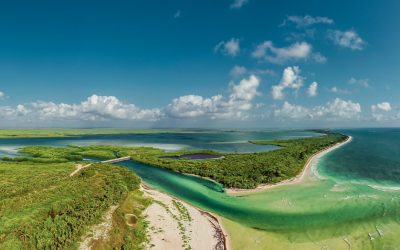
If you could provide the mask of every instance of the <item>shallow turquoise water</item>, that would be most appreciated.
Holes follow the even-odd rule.
[[[202,208],[247,226],[281,234],[293,243],[310,242],[333,238],[337,237],[343,241],[343,237],[354,245],[370,246],[379,249],[382,245],[391,249],[400,243],[396,236],[400,231],[400,192],[395,189],[400,188],[398,163],[400,158],[396,153],[399,146],[398,141],[400,130],[380,129],[376,130],[347,130],[342,132],[352,136],[354,140],[344,146],[329,153],[319,160],[318,171],[323,178],[294,185],[281,187],[258,193],[239,197],[233,197],[224,193],[221,186],[212,182],[195,177],[182,175],[165,170],[132,162],[123,164],[132,169],[140,175],[146,183],[158,189],[178,197]]]

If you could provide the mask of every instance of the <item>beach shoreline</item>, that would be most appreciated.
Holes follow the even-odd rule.
[[[313,170],[316,171],[313,167],[318,161],[321,157],[330,152],[348,143],[352,140],[352,136],[348,136],[345,141],[337,143],[331,146],[316,153],[309,158],[304,166],[302,171],[296,176],[290,179],[286,180],[273,184],[262,184],[252,189],[227,188],[225,190],[226,194],[234,196],[237,195],[250,194],[259,192],[278,187],[283,186],[296,184],[300,183],[304,181],[305,177],[310,175]]]
[[[168,248],[179,249],[184,243],[181,236],[187,234],[192,249],[207,249],[230,250],[229,234],[228,236],[226,229],[223,228],[222,221],[217,215],[203,210],[184,201],[176,197],[148,186],[142,182],[141,188],[145,195],[152,198],[155,201],[146,209],[144,213],[149,223],[149,235],[150,241],[146,249],[166,249]],[[189,221],[176,221],[178,211],[172,206],[176,201],[186,208],[191,220]],[[179,231],[179,227],[176,227],[176,223],[186,226],[186,232]]]

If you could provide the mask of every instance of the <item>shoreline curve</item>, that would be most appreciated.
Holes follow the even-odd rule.
[[[262,184],[252,189],[227,188],[223,190],[225,190],[226,194],[234,196],[236,195],[251,194],[282,186],[291,185],[300,183],[304,181],[305,177],[310,175],[311,171],[312,172],[317,170],[312,168],[318,161],[321,157],[330,152],[348,143],[352,140],[352,136],[348,136],[345,141],[337,143],[316,153],[310,157],[305,164],[302,171],[296,176],[290,179],[284,180],[280,182],[273,184]]]

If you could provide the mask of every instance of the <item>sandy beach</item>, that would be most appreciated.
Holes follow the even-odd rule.
[[[176,198],[143,185],[142,190],[146,196],[151,197],[154,201],[144,212],[146,219],[149,223],[149,234],[150,240],[147,249],[207,249],[215,249],[220,250],[229,249],[226,232],[223,229],[217,217],[207,212],[198,209]]]
[[[275,184],[266,184],[260,185],[253,189],[241,189],[229,188],[225,189],[225,193],[232,195],[241,195],[246,194],[263,191],[268,189],[275,188],[281,186],[297,184],[304,181],[305,177],[309,177],[313,175],[318,175],[316,169],[317,164],[319,159],[324,155],[348,143],[353,139],[350,135],[345,141],[336,144],[317,153],[310,157],[306,163],[301,173],[295,177],[287,180],[285,180]]]

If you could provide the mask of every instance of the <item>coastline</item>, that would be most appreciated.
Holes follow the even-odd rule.
[[[286,180],[273,184],[262,184],[253,189],[248,189],[228,188],[224,191],[229,195],[234,195],[250,194],[259,192],[278,187],[283,186],[296,184],[300,183],[304,181],[305,177],[310,175],[313,170],[313,166],[317,163],[320,158],[326,154],[348,143],[352,140],[352,136],[348,136],[345,141],[337,143],[323,150],[316,153],[309,158],[303,168],[302,172],[296,176],[290,179]]]
[[[145,195],[152,198],[154,201],[144,212],[149,224],[149,243],[146,249],[184,249],[183,245],[187,244],[193,249],[207,249],[230,250],[229,236],[222,225],[222,220],[216,215],[198,208],[176,197],[150,187],[142,183],[141,188]],[[184,210],[184,216],[182,216],[182,210]]]

